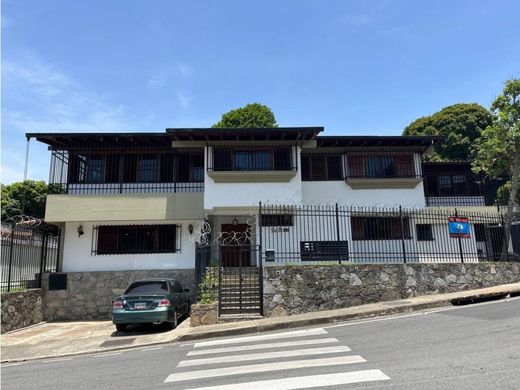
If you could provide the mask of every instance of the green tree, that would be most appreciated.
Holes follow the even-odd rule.
[[[45,205],[48,189],[47,184],[43,181],[27,180],[23,182],[17,182],[7,185],[1,185],[1,219],[4,220],[13,216],[21,214],[39,218],[43,218],[45,213]]]
[[[252,103],[240,108],[235,109],[223,114],[221,119],[211,127],[215,128],[256,128],[277,127],[276,119],[271,109],[267,106],[257,103]]]
[[[487,127],[482,133],[475,147],[476,154],[472,169],[476,172],[482,171],[493,177],[497,177],[505,172],[511,179],[511,188],[509,192],[504,239],[503,257],[507,251],[510,237],[514,206],[517,200],[520,168],[520,79],[511,79],[506,82],[502,93],[492,102],[491,109],[495,119],[493,125]]]
[[[431,115],[417,119],[404,129],[403,135],[420,135],[443,136],[447,139],[444,142],[437,146],[434,154],[430,156],[430,159],[436,161],[472,161],[472,147],[475,140],[479,138],[482,131],[493,123],[493,117],[490,112],[478,104],[474,103],[462,103],[445,107],[441,110]]]

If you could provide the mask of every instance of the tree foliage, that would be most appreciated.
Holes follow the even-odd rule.
[[[485,129],[475,147],[476,155],[472,168],[477,172],[482,171],[491,176],[497,176],[504,173],[511,178],[511,183],[509,193],[503,249],[503,256],[505,256],[509,243],[514,206],[517,201],[520,171],[520,78],[506,81],[502,94],[497,97],[492,104],[491,109],[494,116],[494,124]]]
[[[420,135],[443,136],[447,139],[436,147],[436,152],[429,158],[435,161],[471,161],[472,157],[472,147],[475,140],[479,138],[482,131],[493,123],[493,118],[490,112],[480,105],[475,103],[462,103],[445,107],[432,115],[420,118],[413,122],[404,129],[403,135]]]
[[[21,214],[39,218],[43,218],[45,213],[45,205],[48,189],[47,184],[43,181],[38,181],[29,180],[22,182],[17,182],[7,185],[1,185],[1,219],[4,220],[13,216]]]
[[[256,128],[277,127],[276,119],[271,109],[267,106],[257,103],[252,103],[240,108],[235,109],[223,114],[220,120],[211,127],[215,128]]]
[[[473,162],[473,170],[476,172],[482,171],[493,177],[498,177],[505,174],[513,178],[514,158],[520,143],[520,80],[516,79],[507,81],[502,95],[498,96],[492,104],[491,109],[495,118],[494,124],[487,127],[483,132],[475,147],[476,156]]]

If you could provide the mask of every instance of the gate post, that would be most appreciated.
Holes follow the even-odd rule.
[[[401,230],[401,242],[402,248],[403,262],[405,265],[407,261],[406,256],[405,236],[404,223],[402,210],[402,206],[399,206],[399,211]]]
[[[9,258],[8,279],[7,292],[10,292],[11,283],[12,265],[13,251],[14,241],[14,237],[16,224],[13,222],[11,226],[11,236],[10,243]]]
[[[338,203],[336,203],[335,206],[335,211],[336,229],[336,238],[338,246],[337,247],[339,246],[340,238],[339,218],[339,210]],[[341,264],[342,264],[341,259],[341,253],[338,257],[338,263]]]
[[[262,234],[262,203],[260,200],[259,204],[258,217],[259,235],[258,268],[259,293],[260,305],[260,315],[262,316],[264,315],[263,294],[264,287],[263,284],[263,257]]]

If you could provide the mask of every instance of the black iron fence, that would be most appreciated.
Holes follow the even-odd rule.
[[[0,266],[1,272],[0,291],[5,292],[41,287],[41,281],[42,273],[49,272],[56,272],[59,265],[59,230],[56,226],[42,223],[31,219],[25,219],[15,222],[1,222],[1,259]]]
[[[260,205],[259,232],[260,244],[262,248],[262,258],[265,264],[292,263],[348,262],[355,263],[398,263],[425,262],[430,263],[496,261],[503,260],[516,261],[520,260],[520,219],[515,219],[510,240],[506,242],[503,215],[496,213],[473,213],[454,210],[432,209],[374,208],[348,207],[336,205],[324,206]]]

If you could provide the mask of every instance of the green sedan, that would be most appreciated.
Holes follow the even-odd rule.
[[[166,323],[169,328],[173,329],[178,325],[178,321],[181,316],[188,316],[190,311],[190,301],[188,295],[189,289],[183,289],[180,283],[173,279],[149,279],[133,282],[124,293],[113,301],[112,317],[117,331],[124,331],[129,324],[152,323],[157,324]]]

